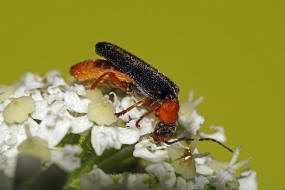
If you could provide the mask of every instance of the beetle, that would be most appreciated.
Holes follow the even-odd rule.
[[[183,140],[194,141],[190,138],[183,138],[170,142],[167,141],[172,138],[176,130],[179,108],[179,102],[178,97],[179,89],[177,85],[166,76],[139,58],[127,51],[111,43],[105,42],[100,42],[95,45],[95,50],[97,54],[105,58],[106,60],[99,59],[95,60],[89,60],[78,63],[70,68],[70,72],[72,76],[80,81],[88,82],[92,82],[91,89],[93,89],[100,83],[105,82],[107,77],[118,87],[125,89],[125,92],[137,95],[145,97],[125,110],[114,114],[117,116],[124,114],[139,105],[144,105],[150,107],[149,111],[143,114],[136,122],[136,125],[139,129],[141,120],[152,112],[156,112],[159,121],[154,129],[153,138],[157,141],[163,141],[171,144]],[[200,141],[207,139],[200,138]],[[207,140],[217,141],[208,138]]]
[[[172,137],[175,133],[178,116],[179,106],[178,95],[179,89],[176,84],[163,74],[139,58],[119,47],[113,44],[106,42],[98,42],[95,47],[97,54],[106,58],[106,60],[88,60],[77,64],[71,67],[70,72],[72,76],[80,81],[94,81],[91,87],[93,90],[100,82],[104,81],[106,76],[108,75],[112,82],[118,86],[125,89],[128,93],[132,93],[136,95],[144,96],[145,97],[125,110],[115,114],[119,116],[129,111],[135,107],[142,104],[149,106],[150,110],[144,114],[137,120],[136,125],[139,129],[139,122],[146,116],[155,111],[159,121],[155,127],[153,135],[155,140],[164,141]]]

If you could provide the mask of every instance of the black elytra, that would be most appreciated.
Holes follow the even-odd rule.
[[[128,75],[135,81],[137,89],[139,90],[141,94],[154,100],[158,102],[162,102],[167,99],[172,100],[177,99],[178,95],[179,89],[176,84],[163,74],[139,58],[123,49],[113,44],[106,42],[100,42],[96,44],[95,49],[97,54],[104,57],[112,64],[124,73]]]

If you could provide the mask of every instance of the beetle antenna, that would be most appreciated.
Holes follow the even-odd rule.
[[[222,146],[226,149],[231,152],[233,152],[233,150],[228,147],[224,144],[217,140],[212,138],[199,138],[198,141],[211,141],[216,143]],[[170,145],[180,141],[193,141],[196,139],[192,138],[183,137],[172,141],[163,141],[167,144]]]

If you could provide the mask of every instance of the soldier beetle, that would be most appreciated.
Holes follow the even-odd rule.
[[[150,109],[137,120],[136,125],[139,129],[139,124],[142,119],[151,113],[155,111],[159,121],[154,129],[153,136],[156,141],[162,141],[171,144],[183,140],[191,141],[194,139],[188,138],[184,138],[169,142],[167,141],[172,138],[175,133],[178,118],[179,106],[178,95],[179,89],[176,84],[163,74],[139,58],[125,50],[113,44],[106,42],[100,42],[96,44],[95,49],[97,54],[105,58],[107,60],[96,59],[98,60],[89,60],[81,62],[71,67],[70,72],[72,76],[80,81],[87,81],[92,82],[91,89],[93,89],[100,83],[105,82],[107,77],[117,86],[124,89],[128,93],[145,97],[128,108],[116,114],[116,117],[126,113],[137,106],[142,105],[148,106]],[[207,138],[200,138],[199,141],[208,140],[218,142],[214,139]]]

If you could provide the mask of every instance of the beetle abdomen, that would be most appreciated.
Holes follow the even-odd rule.
[[[177,86],[170,79],[142,60],[121,48],[113,44],[106,42],[101,42],[96,44],[96,53],[104,57],[119,69],[123,72],[129,75],[136,83],[138,87],[144,95],[153,99],[160,100],[165,100],[165,98],[176,99],[179,90]]]

